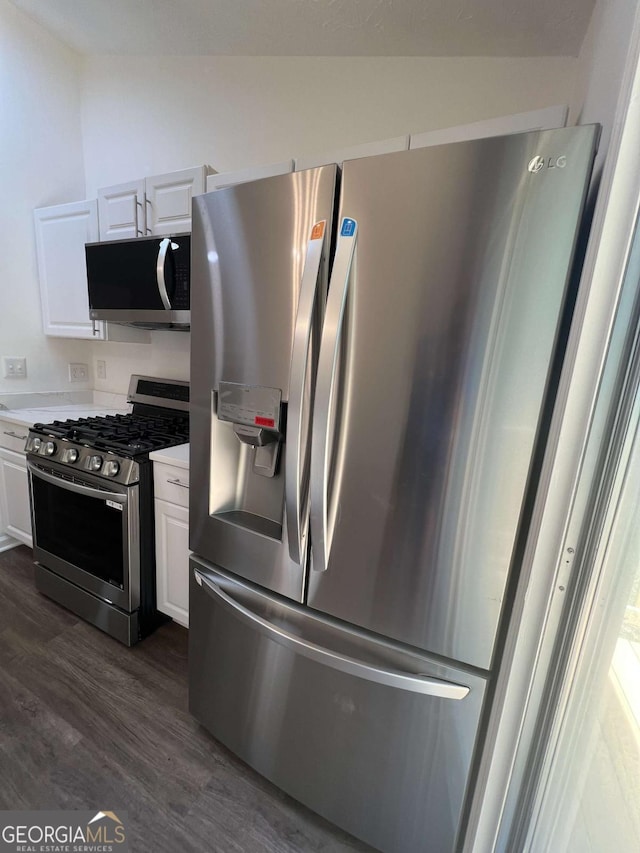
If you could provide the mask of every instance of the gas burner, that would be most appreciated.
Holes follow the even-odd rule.
[[[35,424],[33,431],[41,435],[79,444],[108,452],[131,457],[189,441],[188,415],[182,412],[175,414],[168,411],[167,415],[149,414],[142,414],[135,412],[128,414],[109,415],[62,421],[55,421],[50,424]]]
[[[131,485],[138,481],[151,451],[189,442],[188,383],[134,376],[132,380],[128,400],[133,403],[133,412],[88,417],[35,424],[29,434],[26,450],[41,465],[45,460],[64,469],[62,476],[88,475],[122,485]]]

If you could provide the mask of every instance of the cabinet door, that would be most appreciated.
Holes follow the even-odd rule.
[[[282,162],[244,169],[236,171],[209,175],[206,179],[206,192],[209,192],[242,183],[283,174],[291,173],[294,169],[294,160],[288,160]]]
[[[205,187],[206,167],[198,167],[145,178],[146,214],[146,232],[155,235],[164,235],[191,231],[191,200],[194,195],[203,194]]]
[[[45,335],[75,338],[96,338],[96,330],[89,316],[85,251],[85,243],[98,241],[98,224],[97,201],[95,199],[52,207],[37,209],[34,213],[43,327]],[[102,337],[101,326],[98,337]]]
[[[531,131],[557,128],[566,126],[569,109],[564,104],[532,111],[509,115],[476,122],[465,125],[456,126],[415,134],[411,133],[409,148],[412,150],[418,148],[497,136],[503,136]]]
[[[295,171],[300,171],[334,163],[340,165],[346,160],[356,159],[407,150],[409,146],[409,136],[405,135],[384,140],[327,151],[323,154],[302,157],[295,160]]]
[[[189,623],[189,526],[188,522],[189,512],[188,508],[156,499],[155,504],[157,594],[157,609],[170,616],[176,621],[187,628]]]
[[[132,238],[143,236],[145,232],[145,188],[144,179],[134,181],[98,190],[99,240],[103,241]]]
[[[24,454],[1,448],[0,453],[0,506],[2,521],[4,526],[2,532],[27,545],[32,548],[32,538],[28,478]]]

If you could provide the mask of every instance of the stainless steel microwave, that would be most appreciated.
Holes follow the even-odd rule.
[[[150,237],[85,244],[90,315],[92,320],[101,320],[150,329],[165,328],[188,330],[190,326],[190,234],[178,234],[168,237]]]

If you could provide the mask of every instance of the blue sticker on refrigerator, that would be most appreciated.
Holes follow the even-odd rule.
[[[350,237],[354,235],[356,228],[356,221],[352,219],[344,217],[342,223],[342,228],[341,226],[340,236]]]

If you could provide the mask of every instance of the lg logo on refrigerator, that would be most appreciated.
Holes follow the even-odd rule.
[[[531,159],[528,165],[528,171],[532,173],[537,173],[545,168],[549,169],[558,168],[562,169],[566,166],[567,160],[566,155],[561,155],[554,159],[553,157],[546,158],[539,155]]]

